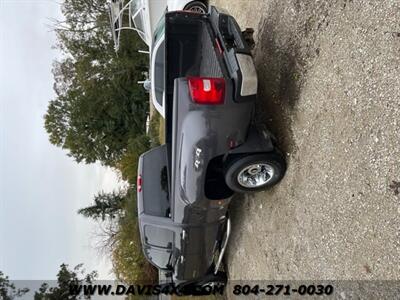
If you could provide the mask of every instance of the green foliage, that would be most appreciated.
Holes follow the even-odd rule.
[[[163,124],[161,116],[157,113],[151,118],[149,126],[149,131],[148,135],[141,135],[136,137],[129,140],[127,150],[120,160],[118,162],[116,166],[121,173],[122,178],[130,183],[134,185],[137,175],[138,163],[138,159],[141,154],[147,151],[152,148],[160,145],[160,129]]]
[[[157,274],[156,270],[148,263],[143,254],[140,239],[136,201],[136,190],[131,188],[127,192],[100,193],[95,197],[95,204],[86,208],[79,210],[80,214],[94,219],[98,221],[107,222],[113,230],[103,232],[108,236],[104,239],[106,249],[111,251],[113,267],[117,278],[127,283],[134,283],[141,282],[152,283],[156,282]]]
[[[70,270],[66,264],[62,264],[59,271],[57,275],[57,287],[49,287],[47,283],[43,283],[38,291],[36,291],[34,296],[34,300],[73,300],[82,299],[82,296],[70,295],[70,286],[73,285],[91,284],[96,277],[97,277],[97,273],[94,271],[85,275],[84,274],[83,265],[81,264],[77,265],[73,270]],[[90,299],[90,296],[85,296],[84,299]]]
[[[122,177],[133,185],[137,174],[137,164],[139,155],[158,143],[157,139],[144,135],[149,106],[147,94],[137,81],[143,79],[143,72],[148,70],[148,56],[137,52],[146,47],[138,36],[130,31],[121,33],[120,48],[117,56],[115,52],[111,35],[106,0],[64,0],[61,6],[65,21],[57,21],[54,25],[57,38],[56,48],[62,51],[63,57],[53,63],[54,89],[57,97],[50,102],[45,117],[45,127],[51,143],[67,151],[77,162],[92,163],[98,161],[105,165],[116,167],[121,171]],[[156,278],[155,269],[149,265],[142,254],[138,230],[135,193],[131,191],[126,195],[118,192],[108,193],[100,193],[95,197],[93,205],[79,210],[80,215],[111,224],[107,242],[111,248],[114,267],[118,277],[127,282],[140,280],[151,281]],[[61,267],[58,289],[52,289],[44,285],[34,300],[65,298],[44,298],[48,295],[61,295],[63,283],[78,278],[70,272],[65,264]],[[159,136],[153,133],[153,137]]]
[[[150,139],[151,147],[155,147],[160,145],[160,143],[165,139],[161,140],[160,138],[160,135],[164,133],[162,132],[160,132],[160,126],[162,125],[163,121],[160,114],[155,112],[150,121],[149,128],[149,135]]]
[[[12,300],[16,298],[19,298],[26,294],[30,290],[26,288],[21,289],[17,289],[14,284],[10,282],[8,276],[4,276],[6,275],[1,271],[0,272],[0,299],[5,300]]]
[[[94,203],[87,207],[78,210],[78,213],[88,218],[91,218],[95,220],[100,220],[104,221],[108,218],[109,219],[113,219],[119,216],[121,212],[125,198],[125,192],[121,190],[117,191],[114,191],[110,193],[101,192],[97,194],[94,198]]]
[[[142,251],[139,232],[136,202],[136,190],[129,190],[124,209],[125,211],[124,217],[121,218],[119,224],[119,230],[116,239],[116,244],[112,254],[113,256],[113,261],[114,271],[118,279],[119,279],[127,283],[143,282],[150,283],[155,283],[157,278],[157,272],[155,268],[147,262]]]
[[[128,181],[129,183],[134,184],[137,176],[138,162],[139,156],[143,153],[150,149],[150,138],[146,135],[141,135],[134,138],[130,139],[127,147],[127,150],[123,156],[116,165],[120,171],[123,179]]]
[[[99,161],[106,165],[113,166],[125,153],[130,139],[134,138],[145,131],[145,123],[148,112],[148,97],[143,88],[135,83],[143,77],[142,72],[148,69],[148,57],[136,51],[143,48],[143,43],[136,34],[128,34],[122,35],[120,52],[116,56],[110,32],[105,0],[66,0],[62,5],[62,11],[65,17],[65,22],[56,22],[55,27],[58,42],[56,46],[64,52],[64,58],[53,63],[54,87],[57,97],[50,102],[45,118],[45,128],[49,135],[50,143],[68,150],[68,155],[73,157],[76,161],[90,163]]]

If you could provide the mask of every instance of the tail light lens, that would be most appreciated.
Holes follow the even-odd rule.
[[[140,174],[137,178],[137,191],[140,192],[142,191],[142,178]]]
[[[188,78],[189,87],[189,91],[192,99],[195,103],[209,105],[216,105],[224,103],[225,91],[225,80],[222,78],[215,78],[193,77]]]

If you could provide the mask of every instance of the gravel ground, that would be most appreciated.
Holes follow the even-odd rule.
[[[284,180],[274,188],[265,192],[239,197],[232,204],[233,232],[226,258],[230,279],[272,279],[279,280],[302,279],[400,279],[400,159],[400,1],[379,1],[345,0],[337,1],[263,0],[213,0],[216,5],[227,9],[238,21],[242,28],[254,26],[256,43],[254,53],[259,79],[259,96],[256,122],[267,125],[277,137],[281,147],[287,155],[288,169]]]

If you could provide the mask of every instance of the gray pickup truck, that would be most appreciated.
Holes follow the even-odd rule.
[[[215,7],[210,7],[209,13],[177,12],[167,13],[165,17],[165,119],[166,135],[164,144],[141,155],[139,162],[137,186],[139,223],[142,245],[145,256],[158,269],[164,271],[170,283],[183,288],[226,283],[226,274],[219,269],[230,232],[230,222],[228,214],[228,206],[234,194],[257,191],[273,186],[284,176],[286,166],[284,158],[274,144],[274,138],[266,131],[259,131],[252,125],[257,91],[257,76],[248,42],[249,36],[243,33],[234,18],[228,14],[219,12]]]

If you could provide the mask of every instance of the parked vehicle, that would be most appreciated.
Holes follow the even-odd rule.
[[[208,10],[208,0],[178,0],[167,0],[167,10],[170,11],[178,11],[183,10],[195,12],[200,13],[206,13]]]
[[[110,21],[112,29],[112,33],[116,50],[119,48],[120,30],[128,29],[136,31],[144,42],[152,49],[153,33],[158,23],[165,13],[166,10],[170,11],[177,10],[187,10],[204,13],[207,11],[208,0],[155,0],[112,0],[109,4],[109,11]],[[127,24],[123,24],[123,19],[124,15],[128,15],[128,20]]]
[[[157,111],[164,117],[163,102],[164,80],[163,74],[164,56],[164,32],[165,20],[164,16],[167,11],[178,11],[183,10],[200,13],[206,13],[208,10],[208,0],[132,0],[128,1],[122,0],[112,0],[109,4],[109,14],[112,34],[116,52],[119,48],[120,36],[122,30],[134,30],[149,47],[149,51],[140,51],[150,55],[150,77],[149,81],[151,88],[152,95],[151,99]],[[128,23],[123,25],[123,15],[128,14]]]
[[[180,290],[193,290],[194,286],[206,286],[212,284],[225,284],[227,275],[219,270],[230,233],[229,204],[234,194],[261,190],[274,185],[284,176],[286,167],[284,159],[275,145],[274,139],[268,131],[257,130],[252,124],[257,93],[257,75],[248,43],[250,30],[242,32],[234,18],[211,7],[208,15],[182,11],[167,13],[159,37],[163,36],[163,51],[157,63],[164,65],[159,70],[165,84],[160,89],[163,95],[163,109],[165,117],[165,144],[144,153],[139,159],[137,184],[139,225],[142,245],[145,256],[153,265],[166,274],[170,284],[178,286]],[[158,43],[156,31],[154,45]]]
[[[150,57],[150,72],[151,92],[152,98],[151,96],[152,103],[155,108],[162,117],[165,118],[165,111],[164,107],[165,101],[165,92],[164,88],[165,80],[165,42],[164,44],[165,36],[165,17],[162,17],[156,27],[153,37],[153,46]]]

